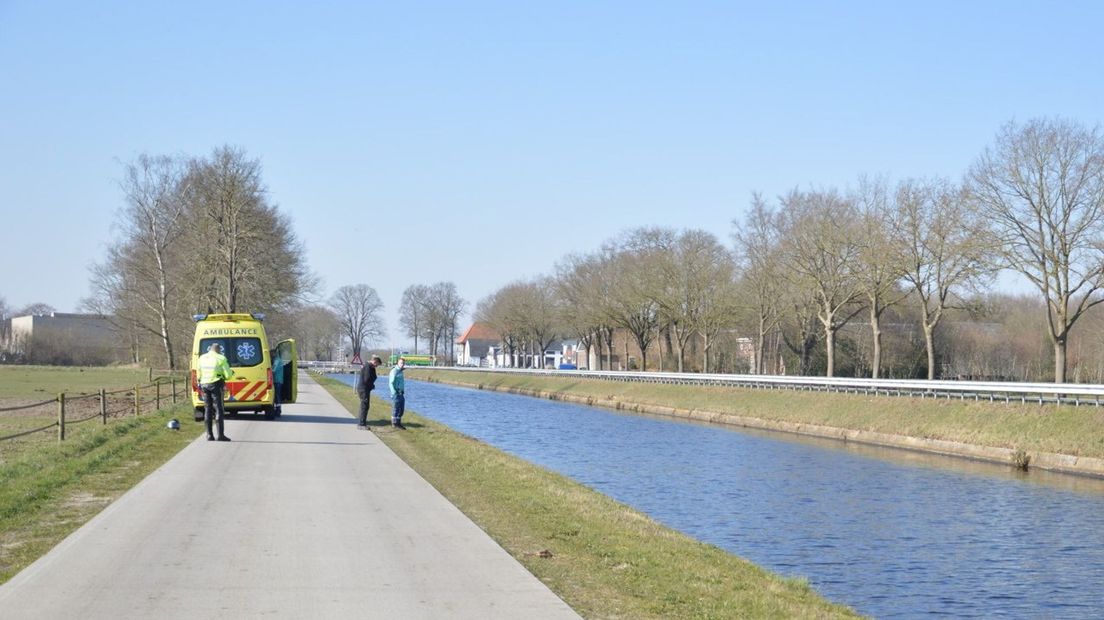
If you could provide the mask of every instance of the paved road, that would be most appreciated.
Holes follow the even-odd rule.
[[[578,618],[575,613],[370,433],[357,430],[347,411],[316,383],[300,375],[300,404],[285,406],[282,421],[229,420],[226,427],[233,443],[197,441],[0,589],[0,618],[142,618]]]

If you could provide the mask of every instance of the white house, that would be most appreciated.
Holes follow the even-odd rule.
[[[456,342],[457,348],[457,365],[482,367],[495,366],[493,358],[493,349],[499,343],[500,338],[496,331],[485,323],[475,322],[466,330]]]

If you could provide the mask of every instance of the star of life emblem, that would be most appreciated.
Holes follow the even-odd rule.
[[[238,358],[242,360],[252,360],[256,354],[256,346],[249,342],[242,342],[238,344],[236,351]]]

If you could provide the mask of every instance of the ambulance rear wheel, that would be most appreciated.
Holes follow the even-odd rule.
[[[276,415],[274,407],[267,407],[263,409],[264,420],[271,420],[275,419]]]
[[[194,419],[196,422],[200,422],[204,420],[204,411],[201,409],[196,409],[194,412]]]

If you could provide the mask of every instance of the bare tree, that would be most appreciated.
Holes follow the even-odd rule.
[[[515,281],[503,287],[479,303],[476,312],[477,319],[492,326],[502,337],[504,346],[511,355],[520,351],[520,365],[542,366],[543,353],[551,343],[557,339],[562,330],[559,323],[561,311],[557,305],[555,288],[550,278],[540,278],[532,281]]]
[[[35,302],[23,307],[19,310],[13,313],[13,316],[25,316],[29,315],[38,316],[42,316],[49,315],[56,312],[56,308],[46,303],[40,302]]]
[[[894,244],[895,239],[892,233],[894,212],[885,181],[862,178],[853,196],[858,212],[859,244],[855,272],[868,309],[872,338],[871,375],[876,379],[880,377],[882,365],[882,335],[881,320],[887,309],[899,303],[908,295],[899,284],[905,273],[901,252]]]
[[[602,348],[606,341],[606,333],[613,334],[607,313],[604,309],[606,286],[603,272],[606,267],[599,254],[569,255],[557,266],[556,295],[561,302],[559,306],[561,315],[558,321],[566,331],[578,338],[580,345],[589,353],[592,346],[597,350],[596,358],[598,369],[602,369]]]
[[[187,188],[184,162],[171,157],[143,155],[126,167],[121,185],[126,203],[118,218],[122,238],[109,248],[107,260],[92,267],[92,296],[85,304],[113,317],[121,328],[138,328],[156,337],[160,343],[168,369],[176,368],[175,341],[182,329],[176,323],[182,313],[176,297],[178,288],[185,276],[186,262],[178,251],[189,225],[185,195]]]
[[[817,316],[819,304],[812,289],[789,286],[781,292],[780,300],[784,307],[779,323],[779,330],[786,348],[798,358],[798,375],[803,376],[811,375],[813,367],[813,353],[824,331],[818,324]]]
[[[702,338],[703,373],[711,372],[711,360],[710,353],[722,329],[733,327],[736,322],[735,317],[738,306],[738,291],[735,278],[735,264],[729,255],[729,259],[720,264],[712,279],[708,283],[708,289],[701,298],[702,304],[698,322],[698,332]]]
[[[422,284],[408,286],[403,292],[399,310],[400,323],[407,335],[414,338],[414,353],[419,354],[419,337],[425,328],[425,317],[429,296],[429,287]]]
[[[641,353],[641,370],[647,370],[647,350],[656,337],[661,320],[658,299],[662,276],[660,265],[663,255],[672,246],[673,232],[666,229],[642,228],[631,231],[618,241],[607,244],[603,251],[608,262],[611,286],[607,293],[605,308],[611,323],[624,328],[632,335]]]
[[[505,365],[512,367],[518,366],[519,351],[526,339],[525,317],[518,301],[524,282],[514,282],[504,286],[480,301],[477,305],[474,319],[488,324],[500,335],[505,356]]]
[[[1042,294],[1045,300],[1048,332],[1054,351],[1054,381],[1066,382],[1067,345],[1072,327],[1089,308],[1104,301],[1100,292],[1104,282],[1104,140],[1098,128],[1089,129],[1071,121],[1037,119],[1020,126],[1013,122],[1006,125],[997,136],[996,143],[982,154],[970,172],[971,190],[996,230],[1007,266],[1024,275]]]
[[[616,262],[612,258],[609,251],[602,249],[594,255],[594,268],[592,269],[593,287],[599,294],[592,301],[595,314],[594,318],[598,327],[597,340],[599,344],[599,366],[600,364],[601,351],[604,345],[606,356],[606,368],[612,371],[614,354],[614,338],[616,331],[617,323],[614,319],[616,312],[615,299],[608,294],[619,284],[619,275]],[[627,358],[625,362],[627,368]]]
[[[13,316],[9,305],[4,297],[0,295],[0,347],[10,347],[11,329],[10,321]]]
[[[753,313],[756,325],[755,354],[753,373],[766,374],[765,353],[766,338],[777,329],[781,317],[780,298],[782,276],[780,272],[780,244],[779,233],[774,214],[759,193],[753,193],[751,208],[742,224],[739,220],[732,221],[735,228],[733,235],[737,257],[742,271],[740,305]]]
[[[454,282],[439,282],[432,285],[411,285],[404,291],[400,309],[400,323],[409,335],[415,338],[415,350],[417,354],[419,337],[425,338],[429,344],[430,355],[448,355],[451,362],[455,360],[455,344],[459,318],[467,308],[467,303],[459,294]]]
[[[297,309],[291,318],[292,325],[291,330],[298,343],[298,350],[304,359],[332,361],[341,342],[343,327],[340,317],[331,309],[325,306],[311,304]]]
[[[386,332],[381,315],[383,308],[383,304],[374,288],[365,284],[343,286],[336,291],[331,301],[331,306],[340,320],[341,327],[351,344],[353,356],[359,357],[364,346],[369,340],[385,336]]]
[[[525,327],[533,346],[534,352],[533,367],[538,368],[543,367],[544,353],[553,341],[558,340],[563,330],[559,323],[560,311],[557,301],[555,288],[550,278],[539,278],[526,284],[522,289],[521,310],[525,318]]]
[[[671,343],[676,350],[678,372],[684,372],[685,351],[688,340],[702,329],[704,316],[719,283],[732,280],[731,257],[712,234],[699,230],[688,230],[676,235],[669,246],[654,254],[653,260],[657,262],[660,277],[657,283],[657,302],[666,324],[668,334],[673,337]]]
[[[990,246],[983,221],[974,202],[969,200],[962,189],[944,180],[922,181],[907,180],[899,184],[896,193],[895,237],[905,269],[904,278],[915,292],[926,346],[929,380],[936,377],[936,366],[934,336],[936,328],[948,309],[965,307],[955,303],[953,295],[957,289],[978,285],[987,274]]]
[[[833,377],[835,366],[835,340],[837,332],[860,311],[854,302],[863,295],[855,269],[859,253],[858,232],[854,224],[857,218],[854,205],[834,191],[802,192],[795,190],[783,198],[779,215],[782,232],[783,252],[787,268],[792,272],[794,284],[811,290],[817,305],[817,316],[823,328],[827,355],[826,376]]]
[[[438,282],[426,288],[426,294],[423,305],[424,311],[424,324],[431,340],[431,354],[438,355],[439,351],[449,355],[450,360],[454,360],[454,349],[459,317],[467,308],[467,303],[459,294],[455,283],[449,282]],[[441,347],[440,343],[447,343],[447,347]]]
[[[317,288],[317,280],[306,266],[303,249],[287,217],[268,201],[259,160],[248,158],[243,150],[221,146],[209,158],[193,160],[190,168],[187,198],[192,216],[192,254],[196,257],[192,277],[194,299],[206,299],[206,305],[213,310],[224,312],[282,310],[301,300],[305,294]]]
[[[562,302],[559,306],[561,314],[559,321],[564,327],[565,331],[575,336],[583,349],[589,353],[597,339],[598,323],[590,312],[598,304],[592,303],[593,292],[591,287],[594,280],[591,260],[589,256],[581,255],[569,255],[557,265],[555,283],[556,295]]]

